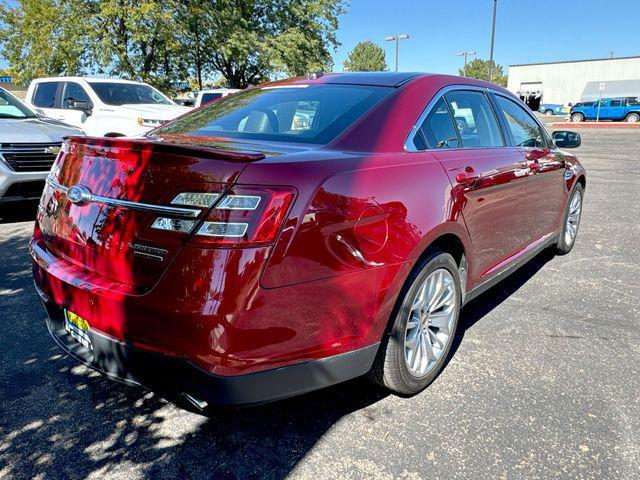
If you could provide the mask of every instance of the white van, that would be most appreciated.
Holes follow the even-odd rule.
[[[26,104],[42,115],[80,128],[89,136],[140,136],[165,122],[191,110],[186,107],[179,106],[159,91],[147,84],[119,79],[74,77],[54,77],[33,80],[29,86],[26,97]]]

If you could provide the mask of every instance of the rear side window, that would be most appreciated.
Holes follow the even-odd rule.
[[[60,82],[43,82],[37,84],[36,87],[34,97],[32,102],[35,106],[43,108],[55,108],[56,93]]]
[[[417,150],[421,150],[428,148],[436,149],[459,148],[459,139],[444,99],[440,98],[430,111],[424,121],[414,139],[414,144]]]
[[[231,138],[323,144],[327,143],[339,135],[379,101],[392,92],[392,88],[385,87],[354,85],[325,85],[290,85],[255,88],[230,95],[183,116],[155,130],[153,135],[169,135],[173,134],[209,137],[213,136]]]
[[[543,133],[540,127],[526,110],[514,102],[502,96],[495,95],[499,107],[504,115],[516,146],[531,147],[544,147],[545,145]]]
[[[611,100],[610,105],[612,107],[617,107],[621,106],[622,102],[621,100]]]
[[[445,98],[453,115],[455,124],[461,139],[463,148],[492,147],[504,146],[504,141],[495,115],[484,94],[476,91],[454,91],[445,94]]]

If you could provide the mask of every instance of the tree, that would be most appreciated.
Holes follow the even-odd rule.
[[[367,40],[368,41],[359,42],[349,54],[347,59],[344,63],[345,70],[350,71],[382,71],[388,69],[385,58],[385,52],[383,48],[371,41]]]
[[[210,3],[205,12],[203,21],[204,63],[211,66],[211,70],[220,73],[226,80],[230,87],[241,88],[263,81],[274,75],[282,74],[290,76],[303,75],[314,70],[329,70],[332,65],[330,50],[338,46],[336,35],[339,15],[344,12],[344,0],[219,0]]]
[[[14,3],[0,2],[0,53],[10,65],[8,70],[18,83],[28,83],[31,79],[44,76],[64,74],[71,75],[84,73],[92,63],[87,33],[86,11],[82,3],[59,0],[20,0]]]
[[[160,87],[170,87],[173,81],[186,79],[184,63],[186,55],[192,53],[181,50],[180,36],[184,32],[177,23],[175,13],[179,6],[177,0],[84,0],[91,10],[91,29],[89,33],[90,43],[95,46],[95,57],[100,65],[111,74],[119,75],[134,79],[142,80]],[[75,0],[69,3],[83,3],[82,0]]]
[[[463,69],[458,70],[460,75],[466,74],[467,77],[488,81],[489,81],[489,69],[490,61],[476,58],[467,64],[466,72],[463,72]],[[502,66],[494,62],[492,72],[492,82],[506,88],[508,76],[504,75]]]

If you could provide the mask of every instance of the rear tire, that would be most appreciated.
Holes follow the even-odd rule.
[[[549,109],[544,112],[546,116],[552,116],[554,114],[553,110]]]
[[[401,395],[412,395],[421,391],[435,379],[445,365],[457,328],[461,303],[461,287],[457,264],[451,255],[440,250],[434,250],[415,267],[400,293],[392,318],[391,330],[384,338],[369,376],[375,382]]]
[[[635,113],[631,113],[626,116],[626,121],[629,123],[635,123],[640,122],[640,114],[633,112]]]
[[[571,115],[571,117],[570,117],[572,122],[582,122],[586,119],[585,118],[583,114],[578,112]]]
[[[567,204],[563,218],[563,226],[556,247],[556,253],[560,255],[564,255],[570,252],[575,244],[581,218],[582,206],[584,195],[584,189],[582,184],[578,183],[573,190]]]

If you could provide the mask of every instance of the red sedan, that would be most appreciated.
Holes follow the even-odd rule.
[[[519,99],[496,85],[453,76],[403,73],[348,73],[284,81],[248,89],[188,113],[139,139],[70,137],[55,162],[41,200],[31,247],[35,284],[48,314],[48,327],[56,343],[74,358],[114,379],[145,386],[197,406],[260,403],[299,394],[366,374],[395,392],[412,395],[427,386],[443,367],[457,329],[460,307],[549,246],[562,255],[572,249],[579,226],[586,172],[574,156],[561,149],[580,146],[579,134],[557,131],[552,137]]]

